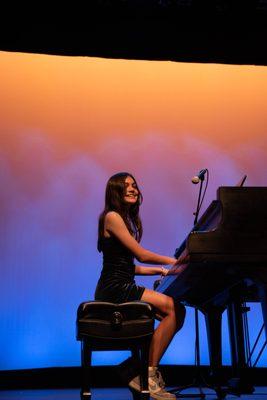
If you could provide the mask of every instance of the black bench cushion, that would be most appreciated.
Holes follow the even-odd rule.
[[[153,307],[148,303],[140,301],[136,301],[118,304],[106,302],[94,301],[81,303],[77,312],[77,340],[81,340],[88,337],[97,338],[121,339],[124,338],[139,338],[153,334],[154,328],[154,316]]]

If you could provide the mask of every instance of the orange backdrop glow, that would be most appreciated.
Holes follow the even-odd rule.
[[[101,257],[95,248],[97,217],[103,206],[104,187],[108,177],[119,170],[128,171],[135,175],[144,195],[142,214],[144,225],[143,245],[152,250],[171,255],[191,228],[198,190],[189,181],[202,167],[210,170],[210,184],[202,210],[216,197],[216,188],[221,185],[235,185],[244,173],[248,175],[247,185],[267,185],[266,157],[267,153],[267,67],[100,59],[85,57],[69,57],[0,52],[0,175],[1,255],[3,262],[1,283],[3,326],[2,341],[6,346],[0,369],[69,365],[79,365],[79,348],[75,341],[74,316],[78,303],[92,297],[101,268]],[[164,357],[164,363],[193,363],[194,333],[189,309],[186,325]],[[32,307],[37,297],[47,323],[39,320],[38,310]],[[141,284],[152,287],[152,278],[137,277]],[[203,333],[203,362],[208,363],[205,334]],[[229,362],[228,338],[224,342],[224,362]],[[257,309],[253,325],[262,323]],[[100,364],[109,359],[96,355],[95,361]],[[64,340],[59,343],[59,329],[65,332]],[[49,324],[56,324],[55,333],[49,332]],[[22,310],[29,316],[26,322],[21,316]],[[40,339],[45,346],[39,348]]]

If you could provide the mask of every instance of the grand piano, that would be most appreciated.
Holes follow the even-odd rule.
[[[249,392],[248,381],[246,375],[246,363],[242,315],[244,311],[243,306],[244,301],[257,301],[261,302],[265,331],[267,338],[267,187],[218,187],[217,192],[217,199],[212,202],[180,246],[175,250],[175,258],[185,258],[186,262],[172,268],[167,276],[162,279],[156,290],[171,296],[187,305],[195,307],[204,314],[207,332],[211,373],[214,380],[219,379],[219,372],[222,362],[221,329],[222,314],[227,308],[233,375],[233,380],[237,386],[236,390],[240,393]]]

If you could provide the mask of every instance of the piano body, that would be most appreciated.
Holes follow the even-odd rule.
[[[245,374],[246,368],[242,314],[242,302],[247,301],[261,301],[266,336],[267,338],[267,187],[219,187],[217,191],[217,199],[212,202],[182,244],[175,252],[175,258],[189,254],[189,262],[172,268],[167,276],[163,278],[156,290],[171,296],[187,305],[196,307],[204,313],[208,339],[211,374],[216,382],[222,362],[221,327],[222,314],[227,308],[232,364],[234,375],[239,391],[247,391]]]

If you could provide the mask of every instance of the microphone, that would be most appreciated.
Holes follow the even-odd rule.
[[[191,180],[192,183],[197,184],[201,181],[205,180],[204,179],[204,177],[207,171],[207,169],[202,169],[198,174],[197,176],[193,176]]]

